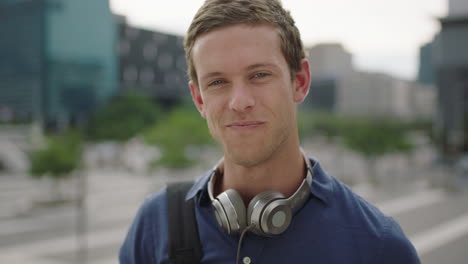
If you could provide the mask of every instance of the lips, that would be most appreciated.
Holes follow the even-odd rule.
[[[240,121],[238,122],[234,122],[230,123],[227,125],[225,126],[232,128],[251,128],[259,126],[264,124],[266,122],[260,121]]]

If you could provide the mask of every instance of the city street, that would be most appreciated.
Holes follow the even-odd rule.
[[[468,264],[468,0],[388,1],[348,1],[206,0],[202,1],[50,0],[0,0],[0,192],[0,264],[119,264],[119,250],[135,217],[147,198],[174,182],[193,181],[218,164],[222,175],[212,178],[210,197],[230,188],[237,189],[241,198],[227,196],[232,204],[217,211],[216,216],[225,229],[233,230],[236,221],[248,241],[239,239],[236,259],[248,264],[259,262],[283,262],[281,256],[293,264],[334,258],[381,262],[403,262],[387,256],[401,254],[402,243],[380,243],[397,228],[382,222],[378,210],[397,221],[415,248],[423,264]],[[312,169],[312,196],[304,195],[303,186],[292,192],[310,165],[301,158],[300,151],[316,165],[351,189],[358,198],[317,177],[316,167]],[[199,218],[206,256],[213,252],[231,252],[227,236],[214,236],[210,224],[203,225]],[[163,230],[160,222],[169,213],[149,207],[150,214],[137,218]],[[274,234],[293,222],[283,240],[267,237],[259,239],[254,234]],[[289,197],[284,201],[261,201],[262,197],[276,197],[275,191]],[[146,239],[133,248],[156,243],[162,238]],[[361,197],[377,207],[352,204]],[[175,243],[159,243],[184,254],[187,250],[174,247]],[[324,200],[321,208],[305,198]],[[251,204],[242,213],[237,206],[243,202]],[[186,226],[187,222],[176,222],[170,229]],[[322,236],[308,226],[326,231]],[[257,248],[256,240],[267,243]],[[345,245],[338,251],[336,241]]]
[[[0,217],[0,263],[30,264],[80,263],[104,263],[117,263],[118,250],[129,225],[139,206],[148,194],[163,187],[167,181],[190,179],[194,175],[200,175],[203,169],[197,169],[197,173],[181,172],[177,175],[161,170],[153,176],[133,175],[128,172],[113,170],[94,171],[88,174],[89,195],[87,202],[88,236],[80,239],[76,237],[77,229],[77,212],[75,204],[69,203],[52,207],[30,207],[26,201],[31,198],[40,200],[49,185],[43,181],[34,181],[29,178],[3,175],[0,179],[0,209],[3,213]],[[354,189],[362,196],[377,204],[382,211],[396,218],[416,247],[424,264],[437,264],[444,263],[459,264],[466,263],[468,243],[468,189],[460,188],[454,192],[447,192],[440,188],[429,188],[427,184],[421,182],[394,190],[376,190],[365,184],[358,184]],[[79,245],[87,244],[88,251],[80,256]],[[64,186],[72,189],[76,188],[77,181],[69,181]]]

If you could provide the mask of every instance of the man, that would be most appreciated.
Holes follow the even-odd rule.
[[[304,100],[309,90],[310,79],[309,64],[305,57],[299,32],[289,12],[285,11],[278,0],[207,0],[195,16],[188,31],[185,44],[190,81],[189,86],[194,103],[207,122],[211,134],[222,146],[224,157],[214,168],[196,182],[187,194],[185,199],[194,201],[196,218],[203,255],[200,263],[233,263],[240,259],[244,263],[420,263],[415,250],[396,222],[352,192],[349,188],[322,170],[316,160],[305,157],[300,148],[296,114],[297,104]],[[120,263],[168,263],[168,249],[166,188],[147,200],[139,212],[121,249]]]

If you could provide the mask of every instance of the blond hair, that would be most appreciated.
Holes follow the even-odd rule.
[[[188,78],[198,85],[197,74],[193,61],[192,50],[197,38],[206,33],[223,27],[240,24],[254,25],[270,25],[278,29],[281,51],[287,62],[292,76],[296,72],[301,70],[301,60],[305,58],[305,54],[299,31],[296,26],[290,12],[285,10],[279,0],[206,0],[196,14],[189,28],[184,42],[185,52],[188,68]]]

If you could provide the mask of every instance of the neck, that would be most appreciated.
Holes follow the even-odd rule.
[[[215,189],[215,193],[218,194],[228,189],[234,189],[239,192],[246,204],[256,195],[267,190],[273,190],[281,192],[285,197],[289,197],[295,192],[302,182],[305,176],[306,171],[306,167],[303,156],[298,143],[277,151],[269,158],[265,161],[257,165],[250,167],[245,167],[237,164],[225,157],[223,165],[224,169],[223,175],[219,180]]]

